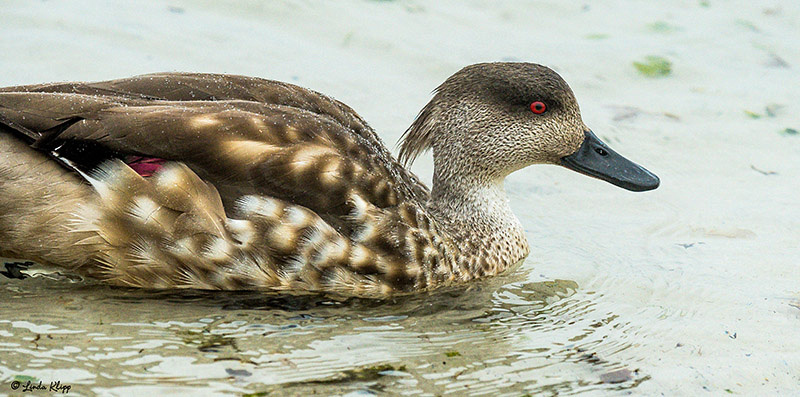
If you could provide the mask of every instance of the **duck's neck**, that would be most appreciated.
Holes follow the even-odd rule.
[[[459,267],[476,275],[493,275],[501,272],[528,255],[529,249],[525,234],[520,222],[511,211],[503,186],[504,177],[496,178],[474,176],[454,175],[435,169],[429,205],[429,209],[442,225],[458,247],[460,252]]]

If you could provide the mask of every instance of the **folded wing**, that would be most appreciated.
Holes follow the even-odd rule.
[[[379,208],[391,207],[402,201],[425,202],[428,190],[415,177],[397,164],[372,129],[349,107],[324,95],[289,84],[250,77],[207,74],[155,74],[95,83],[62,83],[0,88],[0,123],[31,141],[32,145],[43,150],[71,150],[78,163],[99,150],[94,144],[109,152],[111,156],[138,155],[183,162],[218,189],[227,208],[244,194],[263,194],[304,206],[331,221],[346,214],[346,196],[353,192]],[[88,148],[71,149],[74,142],[92,143]]]

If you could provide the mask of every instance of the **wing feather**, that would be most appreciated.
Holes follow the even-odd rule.
[[[244,194],[257,194],[275,197],[310,209],[337,227],[345,227],[341,218],[351,210],[347,202],[348,194],[355,193],[377,208],[386,208],[403,201],[425,203],[428,191],[413,175],[398,164],[385,148],[373,130],[349,107],[324,95],[290,84],[250,77],[208,74],[180,74],[164,73],[93,83],[62,83],[0,88],[0,116],[57,142],[73,140],[92,141],[117,152],[184,162],[203,179],[207,180],[217,188],[227,208]]]

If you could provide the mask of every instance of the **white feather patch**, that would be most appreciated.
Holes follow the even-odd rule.
[[[367,211],[370,204],[359,195],[354,193],[350,195],[350,200],[353,205],[353,210],[350,215],[354,220],[363,220],[367,215]]]
[[[73,212],[73,216],[68,221],[69,230],[72,232],[88,231],[97,230],[98,224],[103,214],[95,205],[81,205]]]
[[[310,214],[306,211],[298,207],[289,207],[286,211],[285,221],[289,223],[298,227],[303,227],[309,224]]]
[[[130,211],[130,215],[146,224],[156,213],[161,207],[157,203],[147,196],[137,196],[132,200],[133,202]]]
[[[233,246],[225,240],[221,238],[216,238],[202,250],[201,254],[205,257],[209,259],[217,261],[221,261],[225,260],[229,258],[232,251]]]
[[[279,201],[271,198],[252,195],[246,195],[237,200],[237,209],[243,214],[254,214],[270,218],[278,218],[281,214],[283,207]]]
[[[371,240],[377,236],[377,228],[373,224],[369,222],[365,222],[358,231],[353,234],[352,238],[354,242],[362,242]]]
[[[114,191],[113,186],[120,184],[124,174],[124,168],[129,168],[120,161],[109,161],[102,164],[88,173],[84,175],[87,180],[97,192],[103,200],[108,201],[112,200],[114,196]]]
[[[325,220],[321,218],[317,218],[314,224],[315,229],[316,229],[323,233],[330,234],[335,234],[337,233],[334,228],[329,225]]]
[[[182,184],[183,180],[186,176],[183,168],[178,165],[174,163],[167,163],[154,175],[155,183],[160,186],[176,186]]]
[[[308,250],[316,248],[319,248],[319,246],[327,241],[326,239],[327,235],[323,231],[318,228],[312,228],[308,234],[302,237],[300,247],[305,248]]]
[[[354,245],[350,252],[350,263],[356,265],[364,265],[367,260],[368,260],[370,256],[370,252],[367,248],[362,245]]]
[[[255,230],[251,222],[246,220],[228,219],[226,223],[228,229],[241,246],[249,246],[253,239],[255,234]]]

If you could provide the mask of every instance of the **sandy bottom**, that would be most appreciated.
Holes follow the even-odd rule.
[[[634,194],[556,167],[530,167],[511,176],[506,185],[534,251],[514,273],[476,284],[466,291],[447,291],[389,302],[273,297],[256,294],[156,294],[105,287],[52,275],[0,282],[0,394],[12,393],[13,381],[71,384],[70,395],[201,395],[267,393],[471,395],[607,393],[748,395],[795,394],[800,384],[800,203],[800,99],[800,2],[753,1],[607,2],[510,1],[495,9],[486,1],[357,1],[317,2],[223,1],[120,2],[4,0],[0,10],[0,86],[66,80],[98,80],[159,71],[198,71],[246,74],[292,82],[321,91],[348,103],[371,123],[391,148],[439,83],[462,66],[480,61],[517,60],[546,64],[557,70],[571,85],[581,104],[585,122],[614,148],[660,175],[663,187],[646,194]],[[423,179],[430,179],[432,164],[428,156],[413,167]],[[663,71],[663,60],[671,65],[666,76],[647,76]]]

